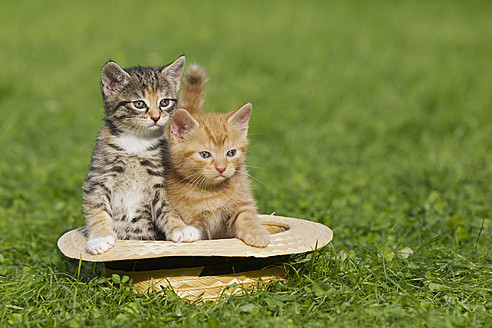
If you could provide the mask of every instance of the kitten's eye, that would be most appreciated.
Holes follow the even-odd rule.
[[[227,153],[228,158],[229,157],[233,157],[235,156],[237,151],[234,149],[233,150],[229,150]]]
[[[205,151],[201,151],[200,153],[199,151],[199,155],[203,158],[206,159],[210,157],[211,155],[210,153]]]
[[[133,102],[133,106],[137,109],[143,109],[147,107],[147,106],[145,102],[141,100],[138,100]]]
[[[172,104],[172,103],[171,99],[162,99],[159,104],[160,108],[163,109],[169,108]]]

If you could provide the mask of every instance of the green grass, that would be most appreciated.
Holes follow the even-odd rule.
[[[492,264],[490,259],[492,203],[492,71],[490,64],[492,53],[492,3],[485,1],[251,1],[245,2],[193,1],[134,1],[3,1],[0,13],[0,322],[2,326],[43,327],[113,326],[270,327],[492,327]],[[166,64],[184,52],[189,62],[200,62],[210,74],[207,105],[210,110],[228,111],[250,101],[254,104],[249,158],[256,196],[261,212],[314,220],[330,226],[334,232],[334,241],[319,253],[294,257],[288,283],[271,285],[256,294],[200,304],[177,299],[173,294],[134,294],[128,285],[103,278],[101,266],[69,260],[57,250],[56,241],[64,232],[83,225],[81,185],[87,170],[96,134],[102,125],[103,109],[98,83],[102,66],[111,58],[123,66]]]

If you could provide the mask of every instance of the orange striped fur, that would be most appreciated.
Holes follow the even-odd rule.
[[[170,120],[168,131],[168,138],[171,161],[171,167],[166,170],[166,200],[171,210],[167,213],[164,231],[168,239],[178,242],[202,239],[212,239],[238,237],[247,244],[258,247],[264,247],[268,245],[270,238],[268,231],[262,226],[258,218],[256,203],[252,194],[245,163],[247,144],[247,132],[249,119],[253,106],[248,103],[239,109],[225,114],[209,113],[200,113],[203,102],[204,87],[206,79],[203,69],[194,66],[194,73],[199,72],[200,79],[190,80],[188,71],[181,105],[191,104],[193,115],[184,109],[177,110]],[[191,90],[194,94],[190,96],[185,93]],[[194,83],[193,89],[189,86]]]
[[[207,78],[206,73],[203,68],[196,64],[192,64],[187,70],[185,74],[185,79],[186,83],[183,85],[182,92],[182,96],[180,100],[179,106],[186,109],[189,113],[198,113],[202,112],[203,105],[205,98],[205,86],[207,82]]]

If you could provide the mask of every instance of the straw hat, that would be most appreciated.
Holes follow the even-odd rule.
[[[58,241],[58,247],[66,257],[92,262],[104,262],[107,276],[114,274],[126,275],[132,278],[134,286],[142,290],[159,290],[161,286],[172,288],[179,296],[189,298],[214,299],[223,293],[229,294],[244,293],[249,286],[258,285],[259,280],[266,282],[283,278],[286,271],[284,264],[288,261],[290,255],[308,252],[324,247],[332,240],[333,234],[329,228],[319,223],[299,219],[267,215],[260,215],[263,226],[271,232],[271,242],[266,248],[259,248],[248,246],[238,239],[202,240],[191,243],[176,243],[169,241],[153,241],[117,240],[115,246],[103,254],[93,255],[86,252],[86,237],[84,233],[85,228],[79,228],[65,233]]]

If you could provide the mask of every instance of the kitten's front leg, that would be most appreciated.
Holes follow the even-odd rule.
[[[166,239],[177,243],[184,242],[192,242],[200,239],[201,235],[199,230],[192,226],[187,226],[183,221],[180,216],[171,210],[170,212],[166,213],[164,217],[165,224],[164,227],[164,231],[166,235]]]
[[[268,231],[263,227],[257,215],[257,213],[249,210],[241,211],[237,214],[236,213],[235,219],[233,222],[234,229],[236,233],[236,237],[240,239],[245,243],[252,246],[259,247],[265,247],[269,244],[270,240],[270,235]]]
[[[85,207],[86,223],[88,230],[88,237],[86,247],[87,252],[94,254],[98,254],[103,253],[110,249],[114,246],[117,237],[116,233],[112,229],[112,220],[109,214],[105,210],[98,208],[89,208]]]
[[[192,226],[187,226],[179,215],[174,210],[170,209],[165,200],[161,195],[165,194],[165,190],[160,190],[156,192],[153,204],[155,208],[155,223],[159,230],[165,234],[166,240],[170,240],[174,242],[192,242],[200,239],[200,232]]]

